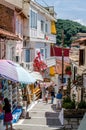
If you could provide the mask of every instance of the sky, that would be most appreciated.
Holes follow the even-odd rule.
[[[57,14],[57,19],[67,19],[75,21],[81,23],[82,25],[86,25],[86,0],[34,0],[36,1],[44,6],[48,6],[46,5],[50,6],[54,6],[54,9]]]

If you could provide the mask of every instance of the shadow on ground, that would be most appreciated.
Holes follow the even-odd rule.
[[[59,115],[59,113],[57,112],[47,112],[45,113],[46,121],[46,125],[51,126],[49,127],[56,126],[54,127],[58,126],[61,126],[61,123],[58,117]]]
[[[56,112],[56,104],[52,104],[51,106],[52,110]]]

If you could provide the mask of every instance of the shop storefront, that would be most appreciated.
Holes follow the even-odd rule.
[[[4,98],[8,98],[9,101],[11,105],[11,109],[13,116],[13,123],[18,121],[19,118],[22,112],[23,100],[21,90],[19,85],[21,84],[19,84],[14,82],[3,78],[0,78],[0,100],[1,106],[3,109],[4,101],[3,103]],[[2,115],[3,116],[2,111],[1,110],[0,119],[3,119]]]
[[[8,98],[9,101],[11,105],[11,109],[13,117],[13,118],[12,122],[15,123],[18,121],[21,114],[23,110],[24,100],[24,96],[27,96],[27,90],[26,92],[24,91],[29,83],[30,85],[35,83],[36,81],[25,69],[11,61],[1,60],[0,61],[0,124],[2,127],[3,118],[4,118],[3,114],[3,110],[2,109],[4,105],[4,98]],[[30,103],[29,101],[26,102]]]

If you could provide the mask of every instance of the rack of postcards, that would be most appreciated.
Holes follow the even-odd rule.
[[[17,107],[17,88],[16,84],[12,82],[5,79],[3,80],[2,81],[2,87],[3,85],[2,90],[3,96],[4,98],[8,98],[10,102],[12,111]]]
[[[3,105],[3,100],[4,98],[8,98],[11,105],[11,109],[13,117],[13,123],[16,123],[18,120],[22,112],[22,108],[23,104],[22,94],[21,85],[19,87],[18,83],[13,82],[9,80],[3,78],[1,79],[0,80],[0,97],[2,97],[2,107]]]
[[[3,78],[0,82],[1,89],[0,90],[2,94],[3,99],[6,98],[8,98],[10,102],[12,111],[14,111],[14,110],[17,106],[18,102],[17,95],[17,88],[16,83],[14,83],[11,81],[4,79]]]

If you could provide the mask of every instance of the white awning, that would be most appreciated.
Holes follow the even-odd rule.
[[[39,72],[33,71],[32,70],[31,75],[37,80],[43,81],[43,77],[42,76]]]

